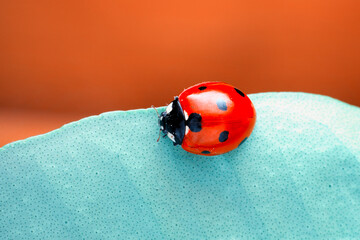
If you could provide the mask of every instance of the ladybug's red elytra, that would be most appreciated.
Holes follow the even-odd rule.
[[[165,134],[173,141],[174,145],[181,145],[183,149],[191,153],[209,156],[222,154],[235,149],[250,136],[256,121],[256,112],[253,104],[246,94],[231,85],[221,82],[205,82],[193,86],[185,90],[168,105],[165,111],[160,114],[159,119],[160,130]]]

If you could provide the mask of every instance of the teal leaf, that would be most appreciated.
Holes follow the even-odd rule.
[[[157,115],[153,109],[109,112],[68,124],[52,132],[9,144],[0,149],[0,239],[259,239],[319,239],[359,238],[360,231],[360,108],[353,106],[332,98],[314,94],[281,92],[249,95],[257,111],[257,122],[252,134],[240,147],[226,154],[211,157],[194,155],[174,146],[168,138],[156,143],[158,135]]]

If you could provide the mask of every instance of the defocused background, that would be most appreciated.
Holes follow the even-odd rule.
[[[248,93],[271,91],[300,91],[327,95],[355,105],[360,105],[360,0],[309,0],[267,1],[263,0],[199,1],[150,1],[66,0],[60,1],[42,0],[0,0],[0,146],[13,141],[52,130],[66,123],[91,115],[107,111],[162,106],[168,103],[185,88],[202,81],[225,81]]]

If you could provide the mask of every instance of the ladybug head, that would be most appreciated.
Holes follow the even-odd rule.
[[[160,114],[159,119],[160,130],[165,134],[164,137],[167,136],[173,141],[174,145],[181,145],[185,134],[185,117],[183,111],[179,102],[178,97],[175,97],[175,100],[170,103],[167,107],[165,111]]]

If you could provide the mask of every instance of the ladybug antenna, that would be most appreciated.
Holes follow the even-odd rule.
[[[156,111],[158,118],[160,118],[159,114],[157,110],[154,106],[155,105],[150,106]]]
[[[150,106],[156,111],[158,118],[160,118],[159,114],[157,110],[154,106],[155,105]],[[161,129],[159,129],[159,136],[157,140],[157,142],[159,142],[161,135]]]

